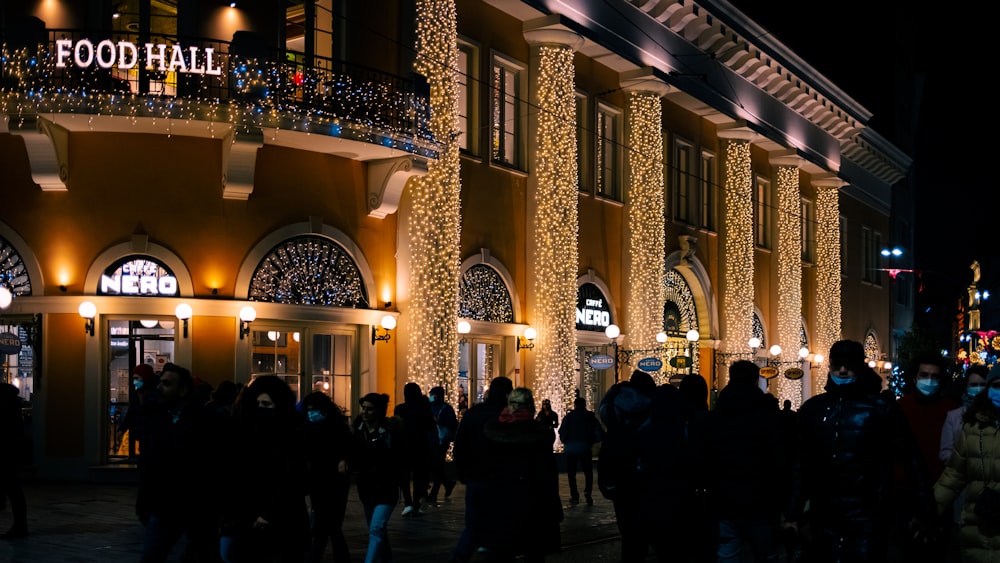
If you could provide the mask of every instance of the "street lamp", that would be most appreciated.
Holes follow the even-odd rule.
[[[618,353],[618,344],[617,339],[621,332],[619,327],[615,324],[609,324],[605,330],[605,334],[609,339],[614,347],[615,374],[616,378],[616,383],[620,381],[620,365]]]

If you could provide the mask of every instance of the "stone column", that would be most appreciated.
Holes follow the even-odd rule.
[[[570,411],[574,397],[576,348],[575,332],[578,270],[578,197],[574,52],[584,43],[581,36],[559,24],[558,15],[524,23],[524,35],[532,50],[530,72],[532,85],[531,99],[536,108],[534,125],[535,137],[528,154],[534,154],[529,185],[529,224],[532,230],[529,236],[529,262],[533,274],[529,289],[534,307],[528,313],[536,332],[534,352],[535,367],[533,388],[537,401],[549,398],[555,410],[564,414]]]
[[[719,131],[718,136],[725,141],[724,178],[725,192],[723,203],[725,218],[723,225],[724,251],[724,272],[722,296],[724,315],[722,353],[727,354],[747,353],[747,342],[752,337],[753,301],[754,297],[753,176],[750,149],[751,141],[757,137],[756,133],[744,127]],[[720,388],[728,382],[728,364],[720,372],[719,382]]]
[[[777,156],[770,159],[771,165],[777,167],[777,216],[778,238],[777,251],[778,273],[778,342],[783,349],[778,361],[783,362],[781,372],[774,380],[775,386],[774,393],[780,401],[791,400],[793,408],[797,409],[803,401],[802,382],[784,377],[784,368],[798,367],[800,360],[798,353],[801,347],[802,305],[802,270],[801,201],[799,185],[799,171],[800,159],[796,156]]]
[[[832,177],[815,179],[811,182],[817,188],[817,202],[816,206],[817,222],[817,252],[816,345],[814,352],[822,354],[825,359],[814,371],[813,384],[813,394],[821,392],[826,383],[828,372],[828,356],[831,346],[841,338],[841,250],[839,208],[839,189],[846,183],[838,178]]]
[[[662,117],[661,97],[670,92],[670,87],[654,75],[652,69],[645,68],[621,74],[620,79],[623,90],[628,93],[628,134],[627,139],[629,172],[625,198],[627,251],[625,265],[627,269],[625,293],[626,308],[625,323],[625,347],[632,349],[651,350],[657,348],[656,334],[663,330],[665,231],[665,204]]]

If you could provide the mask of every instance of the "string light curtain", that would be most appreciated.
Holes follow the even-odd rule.
[[[460,231],[460,166],[458,136],[458,109],[457,86],[458,61],[456,8],[453,0],[418,0],[417,5],[417,56],[414,69],[427,78],[430,89],[430,114],[429,127],[433,137],[444,144],[437,160],[429,162],[427,175],[411,181],[413,208],[408,230],[410,249],[410,326],[407,353],[407,380],[418,383],[425,391],[435,386],[442,386],[453,404],[457,404],[458,340],[457,329],[458,294],[460,271],[459,247]]]
[[[725,194],[724,198],[725,220],[725,281],[724,298],[725,324],[724,353],[746,353],[746,344],[753,335],[752,325],[754,288],[753,284],[754,266],[753,211],[753,177],[751,164],[750,141],[754,135],[750,130],[738,129],[719,133],[720,138],[727,140],[725,164]],[[728,382],[728,369],[723,369],[719,384],[723,386]]]
[[[801,205],[798,162],[796,157],[782,157],[771,161],[777,165],[778,242],[778,327],[781,349],[780,362],[799,362],[798,352],[800,348],[802,288],[802,254]],[[780,401],[790,400],[794,409],[798,409],[802,401],[802,379],[792,380],[781,376],[776,379],[776,394]]]
[[[830,348],[841,336],[841,252],[839,202],[839,189],[842,184],[840,180],[833,179],[828,181],[819,181],[814,183],[817,188],[817,279],[816,316],[817,320],[816,351],[827,358]],[[825,365],[819,365],[813,372],[814,391],[820,392],[826,384],[828,373]]]
[[[628,141],[631,172],[626,209],[629,228],[629,254],[627,312],[626,322],[628,339],[626,346],[633,349],[652,350],[659,346],[654,336],[663,329],[665,230],[664,178],[661,105],[659,95],[652,92],[633,91],[629,95],[629,130]]]
[[[574,397],[576,348],[575,331],[578,259],[578,209],[575,77],[573,49],[564,45],[544,44],[538,47],[538,124],[535,169],[537,173],[534,232],[537,253],[534,262],[536,305],[535,317],[536,335],[536,373],[534,387],[536,397],[549,398],[552,404],[561,406],[563,414],[570,411]]]

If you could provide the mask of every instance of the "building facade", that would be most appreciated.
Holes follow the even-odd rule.
[[[203,0],[5,3],[1,22],[5,57],[0,76],[0,193],[0,329],[5,375],[31,402],[35,468],[44,477],[91,478],[132,461],[116,425],[133,399],[128,374],[137,363],[179,362],[209,384],[279,373],[300,395],[322,389],[350,412],[365,392],[384,391],[400,402],[403,384],[444,385],[453,404],[478,402],[492,377],[506,375],[566,412],[578,392],[593,406],[610,385],[641,367],[665,384],[693,371],[721,389],[731,360],[751,357],[768,368],[762,387],[797,404],[822,389],[824,352],[840,337],[863,341],[873,362],[889,355],[893,302],[881,252],[894,223],[893,187],[906,175],[911,159],[866,125],[872,114],[726,2],[431,0],[372,3],[320,0],[220,4]]]

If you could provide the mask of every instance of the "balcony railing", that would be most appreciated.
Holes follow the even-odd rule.
[[[269,127],[342,137],[391,147],[434,158],[440,147],[429,132],[429,101],[412,80],[338,60],[289,51],[266,49],[253,40],[228,42],[198,38],[49,29],[47,43],[31,48],[11,48],[4,42],[0,70],[0,111],[14,118],[39,113],[73,113],[230,122],[249,131]]]

